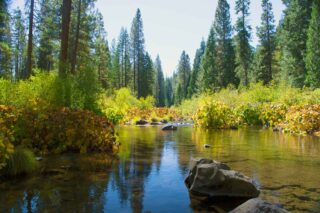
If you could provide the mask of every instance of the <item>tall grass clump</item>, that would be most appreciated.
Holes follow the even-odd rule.
[[[20,146],[15,149],[15,150],[12,155],[8,158],[7,163],[4,169],[5,176],[6,175],[10,176],[14,176],[25,175],[30,174],[36,171],[39,165],[32,151],[26,148]]]

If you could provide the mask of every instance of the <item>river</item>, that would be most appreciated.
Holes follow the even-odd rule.
[[[0,184],[0,212],[210,212],[215,209],[214,205],[200,205],[189,197],[188,191],[184,184],[184,180],[188,173],[188,166],[191,158],[198,157],[211,158],[228,164],[233,170],[237,170],[254,179],[261,191],[260,198],[282,206],[290,212],[320,212],[320,138],[308,136],[293,136],[256,128],[246,128],[238,130],[213,130],[207,131],[195,129],[191,127],[179,127],[177,131],[167,132],[161,131],[161,127],[145,127],[127,126],[118,128],[119,141],[121,144],[117,158],[103,155],[80,155],[74,154],[46,157],[43,163],[47,167],[58,168],[57,172],[44,175],[35,175],[27,178],[4,181]],[[209,144],[211,148],[205,148],[203,144]]]

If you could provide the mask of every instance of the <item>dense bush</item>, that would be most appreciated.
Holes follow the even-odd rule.
[[[138,99],[131,93],[130,89],[126,88],[122,88],[120,89],[115,91],[113,96],[109,96],[109,97],[104,94],[101,95],[98,102],[99,107],[104,115],[114,123],[116,124],[120,122],[128,119],[132,113],[129,112],[132,110],[148,110],[154,107],[155,101],[153,97],[149,96],[145,98],[142,98]]]
[[[0,106],[0,170],[7,165],[6,164],[6,163],[10,156],[14,151],[14,147],[12,143],[14,139],[14,135],[13,128],[12,128],[16,120],[15,116],[11,113],[13,108],[1,105]]]
[[[260,113],[260,118],[262,122],[265,126],[272,127],[273,127],[281,123],[285,118],[287,111],[287,106],[286,106],[282,104],[264,104],[261,106]]]
[[[317,116],[318,111],[317,107],[320,103],[320,89],[314,90],[306,88],[302,89],[294,88],[290,88],[282,86],[265,86],[260,83],[251,85],[249,88],[233,89],[235,88],[226,88],[214,93],[207,93],[183,102],[175,108],[184,116],[193,118],[196,125],[206,128],[229,128],[240,125],[264,125],[270,127],[282,125],[284,129],[293,133],[318,132],[317,121],[319,124]]]
[[[235,111],[236,113],[239,117],[241,123],[245,125],[261,125],[262,123],[261,117],[260,116],[261,112],[261,108],[256,104],[248,104],[244,105],[240,105],[240,106],[235,108]]]
[[[35,76],[31,76],[29,80],[23,80],[13,83],[8,80],[0,79],[0,104],[10,106],[15,106],[20,108],[27,107],[34,107],[36,102],[37,107],[68,107],[74,109],[85,109],[97,112],[99,112],[97,104],[98,96],[101,91],[99,84],[95,81],[95,74],[89,67],[77,75],[64,78],[59,77],[57,73],[53,71],[51,72],[40,72],[35,69],[36,74]],[[41,101],[41,105],[37,104]]]
[[[200,127],[209,128],[221,129],[236,128],[239,124],[239,119],[230,107],[229,107],[223,103],[214,101],[211,101],[206,104],[200,107],[195,114],[193,118],[194,122],[195,120],[195,125]]]
[[[11,107],[2,106],[0,107],[1,134],[6,138],[12,138],[11,143],[15,146],[22,145],[29,148],[38,153],[45,154],[50,153],[75,152],[111,152],[113,143],[115,141],[114,128],[112,124],[105,117],[99,116],[89,111],[81,110],[72,110],[68,108],[50,109],[44,109],[40,110],[33,108],[18,109]]]
[[[293,106],[289,109],[287,114],[286,115],[285,120],[280,126],[286,131],[297,134],[314,134],[319,135],[320,129],[320,105],[306,105],[304,106]]]
[[[147,120],[149,120],[151,122],[158,122],[162,120],[171,121],[176,120],[180,120],[181,118],[180,114],[174,109],[166,108],[151,108],[145,109],[133,108],[128,110],[124,119],[124,122],[138,120],[142,119]]]

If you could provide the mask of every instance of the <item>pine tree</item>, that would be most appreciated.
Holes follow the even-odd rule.
[[[320,32],[320,2],[318,1],[314,1],[312,7],[312,13],[309,27],[308,32],[307,49],[305,61],[306,62],[307,72],[306,82],[308,86],[319,88],[320,86]]]
[[[155,92],[156,101],[156,105],[159,107],[164,107],[165,105],[165,85],[163,72],[161,62],[159,55],[158,55],[155,62],[156,79]]]
[[[180,87],[179,94],[179,98],[180,96],[182,100],[183,99],[187,98],[187,92],[190,78],[191,70],[190,59],[188,55],[185,51],[183,51],[180,57],[180,59],[178,67],[178,81],[181,88]]]
[[[106,32],[104,28],[103,18],[101,13],[97,11],[96,18],[97,23],[95,32],[96,32],[94,45],[94,49],[95,57],[94,55],[95,63],[93,63],[97,66],[97,70],[98,78],[99,81],[103,87],[104,88],[108,88],[109,84],[108,80],[108,76],[110,69],[110,59],[110,54],[108,44],[108,42],[106,38]]]
[[[142,88],[141,86],[142,82],[141,80],[143,76],[142,75],[144,67],[145,57],[144,41],[143,25],[142,20],[141,13],[140,9],[138,9],[132,23],[131,30],[131,54],[133,66],[133,86],[134,92],[137,92],[137,96],[140,98],[142,95]]]
[[[165,102],[167,107],[169,107],[173,105],[174,104],[173,95],[174,97],[173,91],[173,87],[172,83],[173,79],[171,78],[166,78],[165,81],[165,100],[166,100]]]
[[[202,60],[205,50],[206,45],[204,40],[202,40],[199,49],[197,49],[194,60],[193,65],[190,81],[188,89],[188,98],[190,98],[195,94],[199,92],[199,86],[200,76],[201,64]]]
[[[113,40],[111,46],[111,72],[109,76],[112,87],[113,88],[117,88],[117,89],[121,88],[120,81],[120,62],[119,45],[115,42],[117,41]]]
[[[177,105],[181,104],[184,98],[183,89],[181,83],[179,82],[176,89],[174,97],[174,101],[175,105]]]
[[[54,1],[50,0],[42,0],[40,3],[40,9],[39,20],[37,24],[37,28],[39,36],[39,47],[37,53],[37,66],[41,69],[47,71],[54,70],[52,69],[57,68],[57,64],[59,49],[57,45],[59,38],[59,31],[60,17],[56,15],[59,13],[60,8],[59,1],[55,0]]]
[[[272,5],[269,0],[262,0],[262,6],[263,12],[261,18],[261,26],[257,28],[257,34],[260,43],[257,49],[257,52],[255,58],[255,63],[254,67],[253,74],[254,81],[261,81],[265,84],[268,84],[273,78],[273,67],[274,63],[273,56],[275,49],[275,37],[276,35],[274,21],[274,17],[272,9]]]
[[[232,38],[232,30],[230,14],[230,6],[226,0],[219,0],[218,5],[215,16],[214,27],[216,35],[216,43],[217,41],[216,50],[216,65],[218,72],[218,86],[225,87],[229,84],[236,84],[237,80],[235,76],[235,56]]]
[[[198,85],[200,85],[200,91],[204,91],[208,89],[214,89],[214,87],[216,87],[220,86],[219,81],[219,73],[217,69],[216,60],[216,41],[214,27],[211,27],[209,35],[206,43],[206,47],[205,50],[201,64],[201,74],[200,76]]]
[[[24,65],[25,59],[25,54],[26,42],[25,35],[26,31],[24,26],[22,13],[20,9],[17,9],[13,11],[13,30],[12,35],[13,51],[14,59],[13,57],[14,73],[15,79],[19,79],[23,78],[24,74],[25,64]]]
[[[29,16],[28,41],[27,58],[25,76],[25,78],[29,78],[32,73],[33,62],[32,58],[33,54],[33,38],[34,20],[34,10],[35,6],[34,4],[34,0],[30,0],[30,9]]]
[[[80,13],[80,19],[79,16],[79,10],[73,9],[71,15],[70,35],[69,42],[70,46],[68,52],[68,60],[71,66],[75,65],[75,69],[72,74],[79,73],[86,67],[88,63],[92,63],[92,58],[93,60],[92,54],[94,50],[93,47],[96,40],[96,29],[100,22],[99,12],[97,12],[95,8],[95,4],[96,0],[81,0]],[[75,1],[74,0],[74,4],[79,8],[79,2]]]
[[[311,12],[311,0],[291,0],[287,2],[287,7],[284,13],[284,18],[283,23],[281,28],[280,39],[280,44],[282,47],[282,53],[281,64],[283,80],[295,87],[302,87],[304,84],[306,76],[306,68],[305,61],[303,60],[306,53],[306,48],[307,34]]]
[[[249,84],[249,72],[252,56],[252,52],[250,44],[251,35],[250,30],[251,32],[251,28],[248,22],[247,18],[249,15],[250,0],[237,0],[236,3],[236,14],[239,15],[239,16],[236,23],[236,27],[235,27],[237,32],[236,39],[236,60],[235,58],[236,67],[235,71],[237,75],[237,76],[240,80],[240,84],[244,86],[248,86]]]
[[[9,0],[2,0],[0,3],[0,77],[2,77],[11,78],[12,74],[11,73],[11,66],[10,62],[12,55],[11,44],[10,21],[10,17],[8,9],[9,4]]]
[[[153,66],[153,62],[148,52],[144,55],[144,64],[142,71],[139,75],[140,80],[139,84],[140,92],[140,97],[144,97],[151,96],[154,94],[155,74],[155,71]]]
[[[119,53],[119,57],[120,71],[119,69],[120,75],[120,83],[122,87],[129,87],[132,81],[131,67],[130,56],[130,39],[127,30],[123,28],[121,28],[121,32],[120,33],[118,43]]]

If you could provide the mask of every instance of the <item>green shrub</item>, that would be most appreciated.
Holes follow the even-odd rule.
[[[223,129],[234,128],[238,127],[240,119],[236,115],[231,108],[221,102],[211,101],[200,107],[196,113],[193,117],[196,126],[206,128]]]
[[[287,106],[282,104],[264,104],[261,106],[260,113],[260,118],[262,122],[265,126],[272,127],[276,126],[279,124],[284,121],[287,111]]]
[[[320,131],[320,105],[305,105],[303,106],[293,106],[289,109],[287,114],[286,115],[285,120],[280,126],[286,131],[297,134],[314,134],[319,135]]]
[[[0,170],[4,168],[6,166],[8,159],[9,159],[11,154],[13,153],[14,149],[13,145],[10,143],[8,139],[3,137],[1,133],[0,134]]]
[[[4,170],[5,170],[5,174],[11,176],[16,176],[25,174],[29,174],[35,171],[38,167],[38,163],[35,158],[33,152],[28,149],[21,147],[17,147],[14,152],[10,156],[8,160],[7,159],[7,164]]]
[[[261,125],[262,123],[261,119],[260,118],[260,113],[261,113],[260,109],[258,105],[246,104],[247,105],[242,105],[236,108],[235,110],[237,115],[241,118],[241,122],[244,124],[249,125]]]
[[[21,109],[0,105],[0,133],[2,144],[1,156],[5,154],[9,143],[11,143],[15,146],[22,145],[29,148],[38,153],[46,154],[49,153],[76,152],[112,152],[113,148],[113,144],[116,140],[114,132],[114,127],[112,123],[103,116],[99,116],[92,112],[84,110],[72,110],[68,108],[48,109],[27,108]],[[2,159],[6,157],[1,157]]]

